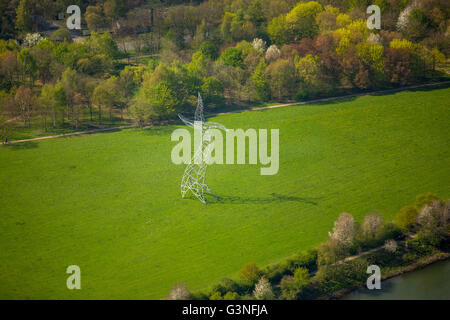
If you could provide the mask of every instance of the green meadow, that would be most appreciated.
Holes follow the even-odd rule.
[[[182,281],[193,291],[206,288],[225,277],[235,277],[243,265],[253,260],[261,267],[284,259],[293,254],[315,246],[326,238],[340,212],[350,212],[359,222],[366,213],[377,210],[388,220],[392,220],[401,207],[413,202],[417,194],[432,192],[443,198],[450,197],[450,88],[446,88],[335,100],[331,102],[222,115],[210,119],[231,128],[280,129],[280,167],[277,176],[260,176],[260,165],[213,165],[208,168],[207,183],[220,199],[210,198],[207,206],[195,199],[180,199],[180,182],[185,166],[171,163],[171,150],[177,144],[170,139],[171,131],[182,126],[166,126],[45,140],[0,147],[0,299],[159,299],[165,296],[173,284]],[[77,264],[81,269],[81,290],[67,290],[66,285],[66,267]]]

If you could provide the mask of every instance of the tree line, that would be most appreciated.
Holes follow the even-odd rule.
[[[91,30],[91,35],[83,42],[73,41],[68,30],[61,28],[46,38],[30,29],[20,27],[22,7],[33,8],[39,13],[45,1],[40,4],[31,0],[20,0],[16,5],[14,39],[0,40],[0,126],[5,130],[10,119],[20,119],[23,127],[37,125],[46,130],[62,126],[77,128],[82,124],[97,123],[107,118],[132,118],[139,125],[174,118],[179,111],[190,112],[195,108],[197,92],[201,92],[210,108],[241,104],[300,100],[333,95],[354,90],[376,89],[411,84],[447,75],[440,68],[449,52],[449,8],[447,1],[437,0],[414,1],[396,0],[377,0],[373,2],[382,9],[382,30],[369,30],[366,25],[366,8],[373,1],[357,0],[336,1],[252,0],[213,0],[193,2],[126,1],[110,0],[103,2],[80,1],[83,20]],[[123,62],[123,58],[141,53],[155,53],[158,55],[134,66]],[[139,35],[136,27],[153,17],[150,13],[153,8],[158,9],[152,28]],[[94,23],[90,20],[95,11],[102,23]]]
[[[414,204],[402,208],[397,214],[396,221],[383,221],[382,215],[377,212],[368,213],[359,224],[350,213],[342,213],[335,222],[328,239],[316,248],[295,255],[280,263],[274,264],[261,269],[253,262],[246,264],[241,270],[236,279],[225,278],[219,283],[204,291],[190,292],[187,286],[181,282],[174,285],[166,298],[172,300],[198,299],[203,300],[235,300],[242,299],[271,300],[275,299],[288,300],[314,299],[332,295],[339,290],[351,288],[365,284],[368,276],[366,270],[369,265],[378,265],[386,275],[431,256],[450,252],[450,200],[442,201],[435,195],[428,193],[416,197]],[[374,248],[380,248],[373,252],[345,262],[345,258]]]

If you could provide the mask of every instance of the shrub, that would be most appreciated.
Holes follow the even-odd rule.
[[[271,265],[266,267],[262,273],[272,284],[275,284],[280,282],[284,275],[293,273],[290,270],[290,269],[286,263],[281,263],[279,264]]]
[[[389,222],[384,224],[383,228],[381,229],[379,237],[380,241],[383,241],[389,239],[402,239],[404,236],[402,231],[396,224],[392,222]]]
[[[209,298],[209,300],[223,300],[223,299],[220,293],[218,292],[214,292]]]
[[[318,266],[324,266],[332,264],[336,262],[345,256],[345,251],[338,243],[338,242],[332,239],[328,239],[330,240],[324,242],[319,245],[318,250],[318,256],[317,260]]]
[[[307,251],[296,255],[294,257],[287,260],[287,266],[290,272],[294,273],[294,271],[298,268],[305,268],[310,272],[315,272],[317,269],[317,260],[318,254],[317,249],[311,249]]]
[[[295,270],[294,275],[294,279],[299,288],[303,287],[308,283],[309,279],[309,273],[307,269],[305,268],[299,268]]]
[[[415,225],[418,213],[416,207],[412,206],[407,206],[403,208],[402,208],[398,214],[397,215],[397,221],[398,225],[402,228],[410,228]]]
[[[282,279],[280,285],[282,293],[281,297],[284,299],[289,300],[295,300],[297,297],[299,289],[295,281],[293,276],[285,275]]]
[[[239,291],[239,286],[236,282],[231,279],[227,278],[223,278],[220,283],[213,286],[212,291],[213,292],[220,292],[218,293],[222,296],[226,294],[227,292],[232,291]]]
[[[320,294],[330,293],[344,288],[348,288],[360,283],[364,282],[367,278],[366,269],[367,271],[367,262],[363,261],[359,259],[354,260],[349,262],[338,264],[324,268],[319,269],[314,280],[320,282],[316,285],[318,285],[320,289]]]
[[[238,300],[239,298],[239,294],[235,292],[228,292],[224,295],[223,300]]]
[[[423,257],[427,256],[432,253],[434,249],[432,245],[430,245],[427,241],[423,241],[423,240],[419,238],[415,238],[407,241],[407,250],[411,253],[413,253],[419,257]]]
[[[403,258],[402,260],[402,255],[407,251],[402,245],[397,245],[395,252],[391,252],[387,250],[386,246],[384,250],[379,250],[366,256],[365,257],[368,265],[373,265],[371,264],[377,265],[381,267],[392,267],[401,266],[405,264]]]
[[[68,29],[66,28],[60,28],[54,32],[53,33],[51,37],[51,40],[58,40],[66,42],[72,42],[72,38],[70,33]]]

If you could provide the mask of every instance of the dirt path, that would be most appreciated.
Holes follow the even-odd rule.
[[[300,102],[295,102],[262,107],[253,107],[245,109],[229,111],[229,112],[216,113],[207,115],[207,117],[211,117],[221,115],[232,113],[239,113],[247,111],[256,111],[261,110],[278,108],[297,105],[302,105],[320,102],[323,102],[341,99],[356,97],[373,94],[396,92],[419,88],[430,87],[448,84],[450,83],[450,81],[443,81],[445,82],[440,82],[417,85],[393,89],[381,90],[369,92],[353,94],[341,96],[317,99]],[[72,136],[77,135],[98,133],[132,128],[136,128],[136,125],[130,125],[126,126],[122,126],[100,129],[95,129],[84,131],[75,132],[55,135],[26,139],[10,141],[8,143],[10,144],[17,143],[40,140],[62,137]]]
[[[335,264],[340,264],[346,262],[351,261],[355,259],[359,258],[365,255],[375,252],[384,248],[385,246],[383,245],[378,247],[377,247],[360,253],[356,255],[350,256],[336,262]],[[413,239],[417,237],[417,234],[409,234],[408,236],[407,234],[407,239]],[[405,241],[407,240],[403,240],[401,241],[397,241],[397,243],[400,243]]]

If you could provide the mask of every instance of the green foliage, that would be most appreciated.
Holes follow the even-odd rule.
[[[314,247],[323,240],[342,208],[350,208],[359,222],[369,208],[383,208],[385,220],[390,221],[399,204],[406,203],[423,187],[447,198],[449,175],[441,147],[449,141],[446,132],[449,120],[447,104],[450,89],[409,91],[386,95],[367,96],[306,105],[219,116],[212,120],[232,128],[265,128],[268,124],[282,131],[285,156],[280,158],[280,166],[288,169],[272,177],[271,183],[261,183],[261,177],[246,166],[238,166],[232,170],[226,166],[214,166],[214,191],[231,199],[242,199],[241,189],[234,190],[228,186],[238,180],[250,199],[263,199],[245,205],[252,208],[242,215],[242,208],[233,201],[205,206],[195,201],[179,200],[179,193],[172,182],[178,180],[184,168],[173,165],[166,158],[174,144],[170,142],[170,134],[178,125],[158,126],[144,130],[126,130],[110,133],[43,140],[30,145],[7,147],[0,146],[1,180],[10,182],[0,195],[3,211],[15,213],[4,217],[4,223],[14,227],[1,229],[5,242],[0,254],[0,261],[8,261],[15,269],[0,263],[0,282],[10,298],[21,298],[19,278],[30,285],[25,288],[31,297],[89,298],[163,298],[171,284],[180,280],[180,272],[194,290],[207,287],[225,274],[237,274],[236,265],[243,265],[251,259],[260,264],[274,262],[290,255],[293,250]],[[91,290],[74,292],[61,285],[61,277],[45,270],[67,268],[67,261],[54,252],[66,246],[83,253],[78,263],[89,267]],[[18,274],[14,271],[26,268],[29,264],[38,263],[42,266],[31,273]],[[118,257],[125,255],[137,261],[132,268],[125,267]],[[298,148],[299,139],[312,156],[305,158],[302,152],[285,152]],[[114,277],[105,277],[105,271],[120,272],[127,281],[123,282]],[[22,246],[15,245],[24,227],[28,228],[29,237],[21,239]],[[284,198],[268,197],[275,184]],[[46,201],[36,201],[36,193],[43,199],[65,199],[51,205]],[[331,190],[328,197],[320,197],[316,190]],[[297,191],[292,191],[306,176],[309,180]],[[142,245],[143,238],[153,240],[150,246]],[[384,178],[387,172],[398,172],[397,176]],[[66,178],[76,173],[78,183]],[[435,117],[424,116],[431,108]],[[77,241],[73,242],[74,229],[78,232]],[[59,240],[55,243],[41,234]],[[379,139],[381,133],[390,139]],[[267,205],[267,199],[277,205]],[[316,175],[307,175],[311,172],[320,172]],[[94,265],[90,257],[96,257]],[[98,241],[93,241],[93,233]]]
[[[313,56],[309,54],[302,58],[295,56],[295,64],[296,70],[301,82],[301,89],[302,93],[301,95],[305,98],[309,96],[315,96],[322,90],[324,86],[321,80],[321,70],[320,66],[321,64],[320,60],[317,56]]]
[[[362,282],[366,281],[367,277],[366,271],[367,269],[367,262],[358,259],[336,265],[329,266],[319,269],[313,282],[318,282],[319,288],[319,295],[334,292],[341,289],[351,287]]]
[[[398,225],[402,228],[411,228],[416,222],[418,213],[416,207],[412,206],[405,206],[407,207],[403,207],[397,215],[397,221]]]
[[[210,77],[203,79],[203,83],[201,87],[201,90],[202,96],[204,100],[208,105],[212,104],[217,106],[223,104],[225,100],[224,95],[224,88],[221,82],[215,77]]]
[[[258,280],[260,276],[260,271],[256,264],[257,263],[252,262],[247,264],[241,269],[241,270],[239,274],[239,278],[243,280],[246,283],[251,285],[256,283]]]
[[[72,38],[70,33],[68,29],[64,28],[57,29],[59,30],[54,31],[51,37],[52,40],[58,40],[66,42],[72,42]]]
[[[300,267],[301,268],[297,268],[294,273],[294,280],[297,285],[299,288],[303,287],[308,283],[309,279],[309,273],[308,269]]]
[[[317,250],[313,249],[308,250],[308,251],[297,254],[293,257],[288,259],[287,261],[287,265],[290,271],[293,273],[298,269],[300,268],[304,268],[308,270],[310,272],[315,272],[317,269],[317,260],[318,254]]]
[[[323,11],[323,7],[319,3],[315,1],[311,1],[307,2],[301,2],[296,5],[286,16],[286,23],[288,31],[292,40],[299,40],[303,38],[313,38],[317,34],[318,30],[318,26],[316,22],[316,18],[319,13]]]
[[[145,91],[145,95],[148,100],[154,111],[159,117],[164,118],[170,118],[176,114],[176,108],[179,102],[175,93],[169,86],[167,82],[161,80],[154,88],[150,88]]]
[[[269,65],[266,71],[267,79],[270,89],[272,98],[279,100],[290,99],[294,94],[296,87],[297,82],[297,78],[294,65],[291,61],[284,59],[279,59]]]
[[[110,58],[117,58],[119,55],[119,51],[117,45],[109,33],[105,33],[101,34],[93,32],[88,40],[88,45],[93,52],[97,54],[102,54]]]
[[[414,204],[414,206],[418,212],[419,211],[426,205],[430,205],[429,204],[436,200],[439,200],[439,197],[436,195],[429,192],[428,193],[419,195],[416,198]]]
[[[235,47],[229,47],[222,53],[219,59],[226,65],[228,66],[244,68],[244,63],[242,53],[242,51],[241,51]]]
[[[76,65],[76,69],[81,72],[90,75],[94,75],[99,74],[108,73],[112,71],[112,61],[107,55],[103,54],[98,54],[93,56],[79,59]]]
[[[93,31],[97,31],[103,27],[105,26],[106,22],[102,9],[100,5],[95,5],[97,6],[89,6],[86,8],[85,17],[89,30]]]
[[[265,277],[274,285],[280,282],[283,277],[283,276],[292,274],[292,272],[288,267],[287,263],[278,263],[276,264],[267,266],[262,272]]]
[[[223,300],[223,298],[219,292],[214,292],[209,298],[209,300]]]
[[[259,25],[265,21],[265,17],[263,9],[262,0],[253,0],[248,7],[247,12],[250,21],[257,25]]]
[[[18,6],[16,10],[16,19],[15,24],[18,31],[23,33],[30,32],[32,28],[31,5],[31,1],[29,0],[20,0]]]
[[[268,84],[266,80],[265,71],[267,67],[267,65],[264,59],[265,58],[261,58],[251,77],[251,78],[253,82],[255,98],[256,101],[266,101],[269,99],[270,95],[270,89]]]
[[[269,23],[267,31],[269,35],[271,40],[278,45],[286,44],[289,40],[288,25],[287,27],[286,19],[284,15],[280,15],[279,17],[273,18],[271,22]]]
[[[234,19],[236,15],[236,14],[228,12],[225,12],[223,16],[221,25],[220,27],[222,38],[227,42],[231,40],[232,40],[231,35],[231,28],[232,22]]]
[[[239,300],[239,294],[235,292],[228,292],[224,295],[223,300]]]
[[[200,46],[199,51],[202,55],[213,60],[216,60],[218,57],[218,49],[216,45],[211,41],[203,41]]]
[[[429,24],[428,19],[422,10],[418,9],[419,8],[414,8],[409,15],[408,20],[408,26],[406,32],[407,37],[411,40],[415,41],[419,41],[426,37]]]

